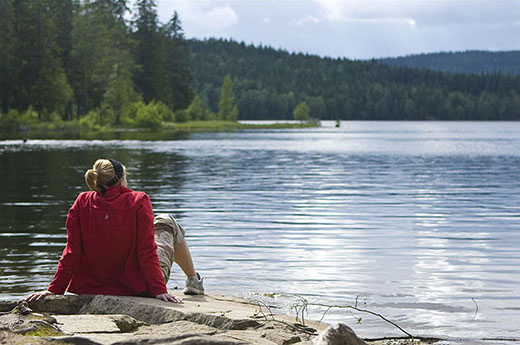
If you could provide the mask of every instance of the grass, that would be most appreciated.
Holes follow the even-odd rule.
[[[89,128],[84,125],[80,125],[78,121],[52,123],[44,122],[20,126],[18,130],[0,131],[0,140],[11,139],[21,139],[25,138],[34,139],[84,139],[88,140],[95,139],[118,139],[123,140],[127,139],[138,140],[165,140],[175,139],[193,132],[230,132],[238,130],[277,129],[290,129],[320,127],[319,122],[289,123],[248,124],[230,121],[191,121],[180,123],[168,122],[164,122],[159,130],[154,131],[143,128],[133,128],[120,126],[112,127],[103,126],[98,128]]]

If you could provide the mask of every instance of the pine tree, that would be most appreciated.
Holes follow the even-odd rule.
[[[175,11],[170,21],[162,28],[162,32],[164,40],[165,58],[165,66],[170,94],[165,102],[177,110],[186,108],[190,103],[193,97],[193,91],[191,87],[192,81],[192,77],[189,64],[189,53],[179,17],[177,12]]]
[[[75,11],[79,8],[79,4],[78,0],[56,0],[51,3],[52,6],[50,10],[51,13],[55,22],[56,34],[56,40],[60,62],[62,67],[64,70],[68,84],[72,78],[72,68],[71,53],[73,44],[72,39],[73,20]],[[63,112],[63,118],[66,120],[72,120],[72,99],[70,99],[66,106],[65,112]]]
[[[13,65],[14,43],[13,37],[14,31],[14,19],[13,0],[0,0],[0,113],[5,114],[9,110],[10,96],[10,85],[12,82],[12,73],[11,66]]]
[[[237,121],[238,113],[238,108],[234,103],[234,99],[233,88],[231,79],[230,75],[226,75],[223,82],[220,95],[219,107],[218,118],[219,120],[232,121]]]
[[[12,91],[16,97],[13,101],[15,108],[23,110],[32,105],[37,110],[39,119],[46,119],[46,115],[55,112],[63,112],[71,96],[71,90],[60,59],[60,51],[57,36],[56,22],[53,11],[58,0],[19,0],[14,2],[14,18],[15,24],[14,29],[15,45],[13,57],[15,62],[12,66],[11,70],[13,74]]]
[[[136,4],[138,12],[137,17],[134,23],[135,27],[135,37],[137,44],[135,57],[136,63],[140,66],[140,70],[136,73],[135,80],[137,89],[143,96],[144,102],[149,102],[155,99],[163,101],[167,100],[170,93],[165,67],[165,57],[162,38],[159,32],[158,21],[156,10],[156,4],[154,0],[138,0]]]
[[[115,107],[116,123],[120,120],[119,116],[122,99],[116,100],[116,95],[121,96],[124,89],[126,94],[125,99],[133,99],[133,86],[132,78],[136,68],[131,51],[134,43],[129,34],[125,23],[120,17],[119,11],[114,10],[115,6],[110,5],[113,1],[104,0],[103,2],[87,2],[75,16],[72,35],[73,39],[73,49],[71,55],[73,62],[73,77],[72,82],[75,90],[76,100],[82,114],[86,113],[92,108],[98,107],[103,103],[105,96],[108,96],[107,105]]]

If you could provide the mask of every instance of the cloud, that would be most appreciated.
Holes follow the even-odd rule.
[[[510,25],[518,21],[520,17],[520,1],[514,0],[474,0],[470,1],[456,0],[394,0],[390,1],[380,0],[367,1],[357,0],[313,0],[320,8],[324,17],[328,20],[334,22],[389,23],[403,23],[413,26],[418,26],[473,25]]]
[[[290,25],[295,26],[302,26],[309,23],[313,23],[316,24],[320,22],[319,18],[318,18],[314,16],[308,16],[298,19],[291,19],[290,24]]]
[[[201,1],[179,0],[157,0],[159,17],[163,22],[169,20],[174,10],[178,12],[181,18],[185,31],[190,33],[190,36],[213,36],[227,33],[225,32],[239,22],[239,16],[231,6],[219,4],[219,1]]]

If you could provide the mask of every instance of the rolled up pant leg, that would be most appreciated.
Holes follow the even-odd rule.
[[[185,231],[183,227],[169,214],[157,214],[154,219],[155,233],[155,241],[157,245],[157,252],[161,270],[165,283],[167,283],[169,279],[171,270],[174,260],[174,255],[175,245],[184,241]]]

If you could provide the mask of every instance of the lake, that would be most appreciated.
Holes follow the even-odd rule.
[[[383,315],[413,334],[470,339],[495,338],[520,338],[520,122],[353,122],[343,121],[338,129],[333,122],[324,122],[322,128],[185,134],[174,141],[161,134],[149,141],[125,140],[0,140],[0,299],[19,298],[34,290],[44,289],[51,280],[66,240],[65,223],[67,211],[77,194],[86,189],[82,175],[98,157],[114,157],[128,166],[129,187],[149,193],[155,212],[172,212],[185,228],[197,269],[205,278],[206,290],[258,299],[277,308],[272,311],[296,313],[291,307],[301,296],[309,302],[307,318],[350,324],[362,337],[401,336],[401,331],[377,317],[344,309],[313,305],[354,305]],[[184,279],[176,266],[168,287],[183,289]]]

